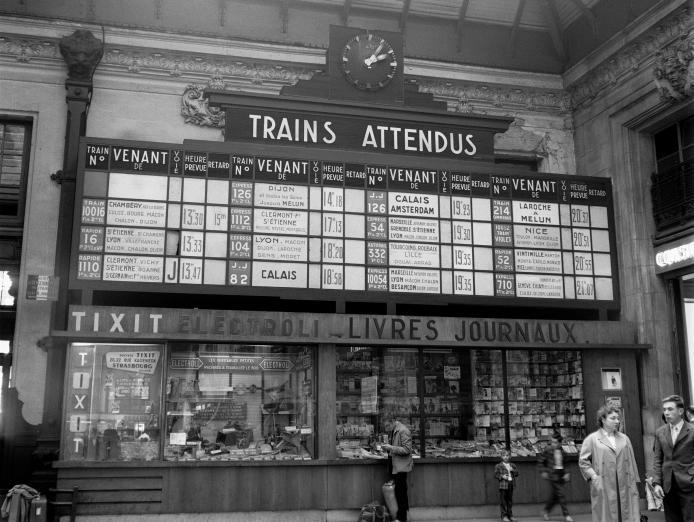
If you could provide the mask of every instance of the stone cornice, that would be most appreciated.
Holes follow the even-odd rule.
[[[658,53],[678,39],[687,39],[694,30],[694,10],[687,7],[683,7],[675,11],[650,29],[640,33],[639,37],[629,43],[579,79],[567,85],[574,108],[579,108],[588,105],[598,98],[607,90],[627,81],[646,67],[652,66]]]
[[[271,44],[246,40],[225,39],[194,35],[167,33],[159,31],[151,31],[93,24],[77,23],[55,20],[4,16],[0,15],[0,35],[31,40],[36,39],[50,41],[56,41],[78,29],[90,30],[98,39],[103,39],[106,47],[115,48],[134,48],[178,52],[195,55],[213,55],[257,60],[276,61],[278,56],[282,56],[282,62],[296,63],[308,66],[314,65],[320,67],[325,65],[325,49],[278,44]]]
[[[654,0],[653,6],[623,30],[618,33],[570,68],[563,75],[564,83],[567,87],[577,82],[607,60],[650,31],[664,19],[679,11],[692,0]]]
[[[447,102],[449,110],[472,114],[507,115],[514,115],[519,112],[530,113],[536,112],[554,114],[569,115],[572,109],[571,100],[568,94],[561,90],[540,89],[528,87],[505,86],[491,83],[456,82],[437,79],[421,79],[417,81],[421,91],[433,94],[435,99]]]
[[[145,77],[171,78],[188,83],[216,84],[225,89],[240,90],[251,88],[255,92],[275,94],[285,85],[291,85],[302,79],[308,79],[317,71],[325,69],[325,50],[249,42],[223,40],[205,37],[182,36],[114,28],[105,29],[103,35],[100,26],[89,27],[85,24],[51,23],[42,20],[0,17],[0,64],[7,60],[29,65],[40,63],[45,66],[64,67],[58,49],[58,39],[71,33],[77,26],[91,30],[97,38],[106,38],[104,55],[96,75],[105,71],[126,76],[133,74]],[[421,89],[447,102],[450,110],[483,114],[507,113],[512,110],[557,114],[567,112],[567,98],[561,90],[561,78],[556,75],[529,73],[484,67],[406,59],[405,66],[406,75],[418,83]]]

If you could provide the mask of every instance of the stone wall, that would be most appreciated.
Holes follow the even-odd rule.
[[[676,369],[673,365],[674,351],[680,349],[673,333],[675,319],[665,280],[655,275],[653,248],[654,226],[650,190],[650,177],[655,165],[652,148],[652,132],[688,109],[690,113],[694,104],[691,93],[672,98],[657,73],[659,55],[671,46],[694,40],[694,13],[682,7],[661,20],[654,19],[635,36],[633,30],[623,33],[624,44],[615,53],[603,56],[604,60],[568,85],[575,106],[574,117],[577,174],[612,177],[613,187],[621,298],[621,318],[637,324],[639,342],[653,346],[640,360],[642,413],[647,469],[652,461],[652,434],[661,423],[660,398],[677,391]],[[566,76],[573,79],[577,71],[569,71]]]

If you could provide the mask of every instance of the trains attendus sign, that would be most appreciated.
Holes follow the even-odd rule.
[[[388,163],[367,163],[246,153],[242,145],[221,153],[218,147],[188,149],[174,145],[86,140],[78,179],[71,277],[72,287],[145,291],[202,292],[224,294],[289,295],[293,298],[349,299],[356,297],[376,300],[424,298],[452,302],[497,302],[512,299],[514,305],[553,301],[580,307],[616,307],[618,302],[611,184],[609,179],[559,175],[501,174],[410,166],[405,158]]]
[[[439,124],[434,125],[411,122],[384,122],[362,117],[317,114],[305,112],[278,111],[256,108],[242,108],[232,107],[227,110],[226,139],[231,140],[258,141],[266,143],[327,147],[357,151],[448,157],[468,160],[478,155],[489,156],[493,154],[494,130]]]
[[[71,305],[69,311],[68,331],[64,334],[76,338],[91,338],[159,340],[195,340],[217,342],[286,342],[300,343],[369,344],[428,345],[499,347],[529,347],[554,349],[558,347],[587,349],[599,347],[634,348],[635,331],[633,325],[623,322],[599,322],[510,319],[334,314],[216,310],[85,306]],[[272,370],[286,361],[274,360],[263,361],[259,359],[250,363],[259,365],[266,370]],[[177,361],[177,364],[203,364],[197,361]]]
[[[298,97],[288,98],[253,95],[241,95],[212,91],[207,93],[210,105],[220,107],[226,115],[225,141],[237,143],[261,143],[265,145],[303,147],[310,150],[321,149],[368,153],[391,154],[434,159],[481,160],[494,161],[494,135],[506,131],[511,120],[507,118],[470,116],[458,113],[386,104],[356,106],[344,101],[316,101]]]

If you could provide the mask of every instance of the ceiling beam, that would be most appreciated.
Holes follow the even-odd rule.
[[[218,6],[219,16],[219,23],[220,27],[224,27],[225,23],[225,17],[227,5],[227,0],[218,0],[219,2]]]
[[[511,31],[510,42],[510,48],[512,55],[515,50],[516,45],[516,41],[520,23],[523,13],[525,6],[526,0],[519,0]]]
[[[465,21],[466,17],[467,10],[469,5],[469,0],[463,0],[459,10],[456,32],[457,38],[457,51],[460,52],[462,47],[463,29],[463,25]]]
[[[404,32],[406,27],[407,18],[409,13],[411,2],[411,0],[404,0],[403,5],[403,9],[400,18],[400,28],[402,32]]]
[[[288,30],[289,16],[289,0],[281,0],[280,7],[280,16],[282,24],[282,34],[286,34]]]
[[[597,18],[593,12],[584,4],[582,0],[570,0],[581,12],[582,16],[587,18],[593,32],[594,36],[597,36],[598,34]]]
[[[543,12],[548,23],[549,32],[556,52],[562,62],[566,62],[567,57],[562,36],[562,29],[557,10],[555,5],[554,0],[543,0],[544,7]]]
[[[341,21],[344,26],[348,25],[348,21],[351,9],[352,4],[352,0],[345,0],[341,14]]]

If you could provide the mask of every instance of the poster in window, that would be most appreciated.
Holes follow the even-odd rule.
[[[361,379],[361,407],[362,413],[377,414],[377,376],[369,376]]]
[[[601,381],[603,390],[622,390],[622,383],[621,370],[618,368],[602,368],[602,377]]]

